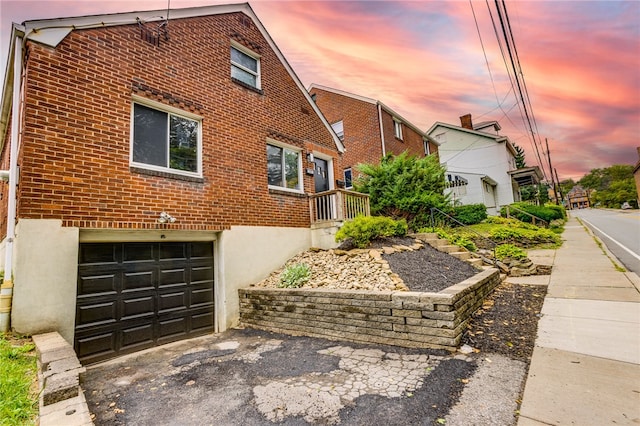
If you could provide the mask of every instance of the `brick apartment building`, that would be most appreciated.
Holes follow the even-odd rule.
[[[309,87],[309,92],[326,118],[343,141],[346,151],[342,157],[342,176],[347,188],[351,187],[351,182],[356,176],[355,167],[361,163],[377,164],[387,154],[399,155],[405,151],[412,155],[423,157],[427,155],[437,155],[439,144],[410,122],[380,101],[324,86],[314,84]]]
[[[312,246],[314,235],[310,227],[309,194],[334,188],[335,181],[313,174],[315,157],[337,176],[343,145],[248,4],[170,10],[170,22],[162,18],[166,10],[31,21],[12,27],[9,66],[2,96],[0,128],[3,170],[9,170],[10,184],[2,184],[0,214],[6,277],[2,287],[3,321],[11,314],[11,327],[22,334],[58,330],[75,348],[81,360],[91,362],[198,334],[224,330],[238,321],[238,289],[260,280],[293,255]]]

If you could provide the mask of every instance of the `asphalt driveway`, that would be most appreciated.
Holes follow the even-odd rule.
[[[95,425],[304,425],[309,424],[394,425],[472,424],[489,421],[493,424],[513,424],[517,398],[524,376],[525,363],[496,357],[492,359],[432,350],[417,350],[377,345],[364,345],[305,337],[294,337],[244,328],[184,341],[149,350],[90,367],[80,379]]]

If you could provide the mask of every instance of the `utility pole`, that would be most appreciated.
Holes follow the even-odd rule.
[[[558,187],[560,194],[561,199],[564,200],[564,195],[562,191],[562,187],[561,187],[557,172],[557,169],[553,168],[555,175],[555,179],[558,185]]]
[[[558,192],[554,177],[553,170],[554,170],[552,166],[549,147],[547,138],[545,138],[549,168],[551,176],[551,180],[553,187],[555,198],[556,205],[560,205],[558,198]]]

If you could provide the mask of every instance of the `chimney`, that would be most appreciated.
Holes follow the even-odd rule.
[[[465,115],[460,117],[461,127],[468,129],[473,130],[472,117],[472,115],[471,114],[467,114]]]

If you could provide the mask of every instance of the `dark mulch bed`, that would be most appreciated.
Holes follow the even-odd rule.
[[[537,333],[537,325],[547,288],[543,286],[536,286],[513,284],[503,282],[487,297],[482,307],[474,313],[462,340],[462,344],[466,344],[483,352],[498,353],[514,359],[529,362],[532,355]]]
[[[456,284],[481,272],[469,264],[450,255],[437,250],[427,244],[422,250],[399,252],[382,256],[389,263],[391,270],[399,275],[410,290],[418,292],[437,292]],[[394,245],[411,245],[415,241],[410,238],[391,238],[376,241],[372,244],[372,248]]]

